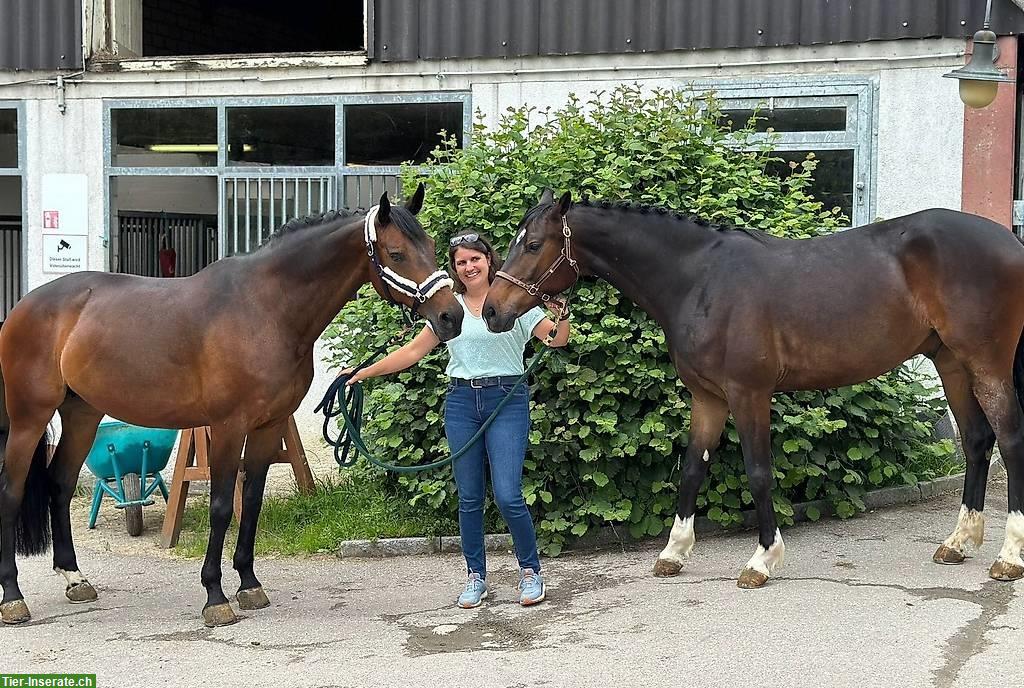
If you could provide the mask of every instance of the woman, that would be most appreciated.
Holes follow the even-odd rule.
[[[520,603],[528,607],[546,598],[534,527],[522,493],[522,472],[528,442],[529,422],[529,396],[525,384],[513,387],[523,372],[524,349],[531,336],[544,340],[555,327],[549,346],[561,347],[567,343],[569,334],[568,312],[555,324],[537,307],[522,315],[508,333],[491,333],[480,315],[489,286],[501,264],[488,241],[475,233],[466,233],[450,239],[449,256],[457,297],[466,312],[461,335],[446,342],[451,356],[446,371],[450,378],[445,406],[445,431],[452,453],[464,447],[507,394],[513,396],[477,443],[452,464],[459,496],[459,525],[468,578],[457,605],[464,608],[478,607],[488,595],[484,543],[485,466],[489,465],[494,497],[512,536],[520,569],[519,585]],[[354,374],[349,383],[406,369],[419,361],[440,342],[428,324],[415,338],[380,361]]]

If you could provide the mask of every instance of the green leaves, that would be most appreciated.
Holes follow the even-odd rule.
[[[719,127],[719,106],[709,94],[698,101],[680,91],[643,92],[631,85],[591,97],[585,107],[575,96],[561,110],[509,109],[492,130],[476,123],[471,147],[461,151],[450,138],[433,151],[433,166],[404,169],[403,184],[425,181],[428,189],[420,220],[437,241],[439,262],[445,264],[447,238],[458,231],[484,232],[503,255],[525,211],[532,207],[545,187],[608,200],[626,199],[797,239],[832,232],[843,220],[808,194],[816,160],[805,161],[785,180],[762,173],[771,158],[770,143],[754,144],[748,129],[731,132]],[[663,331],[643,312],[603,281],[581,280],[573,304],[573,331],[568,348],[551,353],[531,384],[532,422],[523,484],[545,554],[553,555],[572,539],[606,523],[627,523],[633,536],[658,535],[673,523],[680,463],[688,441],[690,401],[667,354]],[[931,439],[928,427],[943,409],[916,375],[902,367],[878,379],[839,390],[777,394],[772,405],[772,446],[777,469],[773,503],[782,523],[790,522],[795,502],[823,499],[842,517],[857,513],[864,488],[907,483],[955,470],[951,444]],[[389,459],[408,464],[435,460],[448,452],[443,432],[444,346],[405,373],[368,382],[366,435]],[[397,313],[367,288],[363,297],[349,304],[324,336],[331,361],[338,365],[360,361],[370,350],[387,342],[399,328]],[[702,514],[723,525],[737,524],[752,504],[735,427],[728,425],[697,500]],[[457,498],[449,469],[387,480],[406,490],[419,508],[457,515]],[[493,505],[487,506],[489,522],[500,522]]]

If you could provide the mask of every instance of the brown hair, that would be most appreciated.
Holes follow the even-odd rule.
[[[503,260],[494,250],[489,241],[479,233],[477,239],[473,241],[463,241],[454,246],[449,245],[448,254],[449,259],[450,275],[454,282],[454,291],[459,294],[465,294],[466,288],[459,278],[455,265],[455,254],[458,249],[463,248],[484,254],[488,259],[488,283],[493,282],[497,270],[501,267]],[[458,234],[454,237],[464,236]]]

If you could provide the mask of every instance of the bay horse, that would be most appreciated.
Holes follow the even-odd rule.
[[[67,578],[66,595],[71,602],[93,602],[98,594],[79,569],[72,540],[69,505],[83,463],[104,413],[136,425],[174,429],[207,426],[211,428],[210,475],[210,535],[200,579],[208,594],[202,617],[207,626],[221,626],[238,620],[221,588],[221,559],[225,534],[231,519],[234,487],[239,470],[243,477],[243,508],[233,563],[242,581],[236,598],[241,609],[265,608],[270,602],[253,571],[254,541],[269,463],[279,450],[283,427],[308,390],[314,374],[313,346],[318,337],[362,285],[370,281],[382,297],[423,313],[443,341],[459,335],[464,313],[452,294],[449,275],[438,269],[434,243],[415,219],[425,197],[422,184],[404,207],[391,205],[386,192],[366,215],[335,211],[286,223],[261,247],[250,254],[220,259],[189,278],[161,279],[100,272],[73,273],[33,290],[18,303],[0,330],[0,399],[7,444],[0,435],[0,571],[2,622],[26,622],[31,616],[18,585],[15,553],[45,553],[52,533],[54,570]],[[56,410],[62,418],[62,436],[47,466],[45,428]]]
[[[967,462],[962,503],[956,528],[932,557],[937,563],[963,563],[969,545],[981,546],[989,452],[997,438],[1008,478],[1008,516],[1003,547],[989,570],[991,578],[1010,581],[1024,576],[1024,441],[1021,400],[1024,395],[1024,247],[1007,229],[987,219],[950,210],[932,209],[822,237],[791,241],[756,231],[725,231],[693,218],[643,206],[574,203],[567,192],[558,201],[548,192],[525,214],[503,267],[488,293],[482,312],[491,331],[507,331],[520,314],[568,289],[582,274],[604,278],[648,313],[662,326],[673,365],[692,395],[691,426],[680,478],[677,513],[669,538],[654,567],[655,576],[676,576],[695,543],[693,523],[698,493],[730,412],[734,416],[759,525],[758,547],[737,579],[741,589],[763,586],[783,559],[785,546],[773,512],[770,413],[773,392],[832,388],[858,383],[884,373],[917,353],[934,361],[961,434]]]

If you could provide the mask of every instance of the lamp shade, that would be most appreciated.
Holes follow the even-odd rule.
[[[1013,80],[994,66],[996,36],[991,30],[983,29],[974,34],[973,44],[974,48],[972,56],[966,65],[942,76],[960,80],[960,96],[964,103],[970,107],[980,108],[989,105],[995,98],[998,82],[1009,82]]]
[[[968,79],[964,78],[959,80],[959,96],[963,103],[969,107],[976,108],[984,108],[993,102],[997,94],[998,82],[994,81]]]

